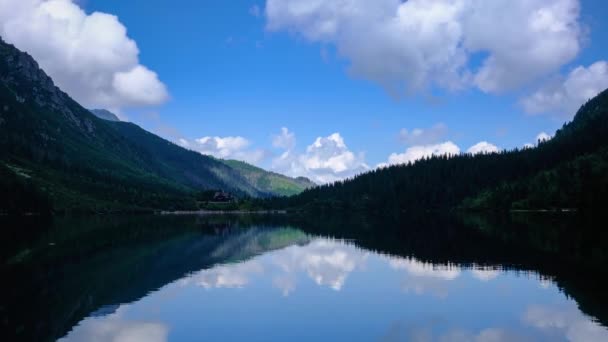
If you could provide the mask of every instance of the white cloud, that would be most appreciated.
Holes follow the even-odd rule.
[[[406,270],[411,275],[415,277],[426,277],[437,278],[445,280],[454,280],[460,276],[461,270],[459,267],[452,265],[445,265],[428,263],[422,262],[412,258],[389,258],[389,264],[391,268],[399,270]]]
[[[448,141],[443,143],[432,145],[426,145],[409,147],[405,152],[400,154],[394,153],[389,156],[388,163],[377,165],[380,167],[384,167],[390,165],[405,164],[412,163],[421,159],[436,156],[452,156],[460,154],[460,148],[452,142]]]
[[[542,132],[538,134],[536,138],[536,142],[538,143],[550,140],[552,139],[552,136],[544,132]]]
[[[224,288],[236,289],[245,288],[261,278],[272,278],[272,286],[279,289],[285,297],[296,290],[299,274],[304,274],[312,280],[319,286],[328,287],[339,292],[345,284],[349,274],[357,270],[364,269],[369,253],[342,241],[327,239],[316,239],[305,245],[294,245],[268,253],[240,263],[221,265],[205,270],[200,271],[179,281],[180,286],[189,286],[194,285],[203,287],[207,289]]]
[[[481,281],[486,282],[494,279],[497,277],[501,274],[501,270],[485,267],[474,267],[471,271],[472,276],[477,279]]]
[[[409,145],[424,145],[435,144],[441,141],[447,134],[448,129],[446,125],[442,123],[439,123],[427,129],[423,129],[417,128],[410,131],[406,129],[402,129],[399,134],[399,140]]]
[[[276,171],[284,173],[291,176],[304,176],[309,178],[318,183],[328,183],[354,176],[359,173],[367,171],[369,168],[365,162],[363,153],[357,154],[349,150],[340,133],[335,133],[325,137],[318,137],[315,142],[308,146],[305,153],[298,154],[294,149],[288,149],[277,158],[273,160],[272,168]],[[285,147],[285,142],[291,139],[295,145],[295,135],[291,138],[286,140],[282,138],[274,142],[278,142]],[[286,128],[282,133],[290,133]]]
[[[485,141],[482,141],[470,147],[466,152],[474,155],[481,154],[486,154],[495,153],[499,152],[499,148],[496,146],[492,144]]]
[[[539,143],[551,140],[552,138],[552,136],[545,132],[541,132],[536,136],[535,141],[535,143],[528,143],[524,144],[524,149],[528,149],[536,147]]]
[[[285,127],[281,127],[281,132],[277,135],[273,136],[272,143],[274,147],[281,148],[289,150],[294,148],[296,143],[295,134],[289,131],[289,129]]]
[[[187,148],[191,145],[190,144],[186,139],[181,138],[179,139],[178,140],[179,145],[180,145],[185,148]]]
[[[306,273],[318,286],[327,286],[336,291],[340,291],[344,285],[349,274],[355,270],[363,268],[369,254],[351,245],[341,242],[324,239],[318,239],[305,246],[291,246],[274,255],[273,260],[280,270],[287,275],[293,275],[298,272]],[[276,277],[274,285],[280,288],[284,294],[295,289],[294,278],[283,276]]]
[[[251,260],[246,262],[230,265],[224,265],[201,271],[194,275],[193,277],[196,284],[207,289],[218,288],[244,288],[249,282],[251,276],[263,274],[264,270],[263,266],[255,260]]]
[[[349,150],[345,144],[343,139],[339,133],[334,133],[326,137],[318,137],[313,144],[307,147],[306,154],[300,158],[306,168],[312,170],[329,170],[333,173],[342,173],[350,170],[353,166],[357,167],[359,163],[354,153]]]
[[[127,36],[127,29],[116,16],[98,12],[87,14],[72,0],[0,0],[0,35],[8,42],[32,55],[38,62],[43,70],[51,76],[56,84],[84,106],[91,107],[114,108],[159,105],[169,99],[166,87],[158,78],[157,74],[139,63],[139,51],[135,42]]]
[[[198,144],[198,149],[201,153],[215,156],[221,158],[226,158],[231,156],[247,147],[251,144],[248,140],[239,136],[217,137],[211,137],[207,136],[196,140]]]
[[[411,258],[405,258],[387,257],[388,264],[391,269],[396,270],[405,271],[401,281],[401,289],[405,292],[420,295],[427,293],[443,298],[447,297],[450,287],[449,282],[455,280],[460,277],[461,271],[460,267],[451,264],[446,265],[427,263]]]
[[[81,341],[100,342],[104,341],[127,342],[138,341],[161,342],[168,341],[169,328],[165,324],[158,322],[135,321],[129,320],[124,318],[124,311],[128,310],[129,306],[125,305],[118,308],[116,312],[103,317],[91,317],[87,318],[80,323],[64,337],[58,340],[67,342],[72,341]]]
[[[554,80],[521,101],[524,108],[530,114],[550,113],[567,116],[573,116],[582,104],[594,97],[602,91],[608,88],[608,62],[604,61],[599,61],[587,67],[580,66],[571,71],[567,77]]]
[[[179,141],[182,146],[190,147],[194,150],[206,155],[210,155],[217,158],[228,159],[234,159],[244,161],[249,163],[256,164],[268,157],[268,152],[262,149],[247,149],[252,145],[250,141],[240,136],[235,136],[221,137],[217,136],[213,137],[208,136],[195,140],[194,142],[190,143],[183,138]],[[189,145],[184,145],[183,140]]]
[[[204,137],[199,139],[196,139],[198,151],[204,154],[208,154],[220,158],[228,158],[252,144],[248,140],[242,137]]]
[[[528,324],[542,330],[556,333],[565,340],[576,342],[596,342],[608,340],[608,332],[604,327],[585,316],[578,310],[574,304],[562,307],[536,306],[530,306],[523,316],[523,321]]]
[[[554,72],[574,58],[580,50],[581,33],[578,0],[412,0],[380,0],[376,1],[360,0],[266,0],[267,28],[272,31],[287,31],[300,35],[313,42],[335,45],[339,54],[351,62],[350,70],[353,75],[377,82],[394,94],[400,95],[408,91],[419,90],[432,86],[455,89],[473,85],[486,92],[499,92],[516,88]],[[476,68],[470,60],[481,57],[480,66]]]

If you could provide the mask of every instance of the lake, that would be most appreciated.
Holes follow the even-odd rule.
[[[304,218],[285,216],[160,216],[56,218],[51,223],[40,219],[4,220],[2,303],[0,316],[6,341],[274,341],[608,341],[608,300],[606,290],[607,235],[599,219],[573,214],[521,214],[499,216],[467,215],[415,215],[378,219],[350,216]]]

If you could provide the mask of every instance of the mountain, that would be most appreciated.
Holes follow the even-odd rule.
[[[428,158],[409,164],[377,169],[350,180],[313,188],[291,198],[263,201],[263,205],[275,208],[294,208],[319,211],[355,210],[381,214],[421,210],[446,210],[458,208],[475,210],[552,209],[582,209],[599,208],[608,202],[608,89],[582,106],[572,121],[564,125],[551,140],[538,143],[537,147],[479,155],[464,154],[452,157],[445,156]]]
[[[121,121],[115,114],[107,110],[103,109],[93,109],[89,111],[99,118],[105,120],[117,122]]]
[[[276,194],[280,196],[290,196],[298,194],[305,190],[317,185],[309,179],[304,177],[292,178],[276,173],[266,171],[262,169],[241,161],[233,160],[225,160],[223,162],[241,174],[251,183],[256,185],[258,189],[270,193]]]
[[[240,197],[265,197],[284,194],[283,190],[276,192],[266,186],[260,186],[223,161],[188,150],[146,131],[132,123],[101,119],[83,107],[55,86],[51,78],[44,73],[33,58],[0,39],[0,173],[9,175],[0,182],[0,189],[5,194],[0,202],[0,212],[17,209],[38,211],[40,207],[51,203],[55,210],[85,210],[89,211],[163,209],[196,209],[195,194],[204,190],[224,190]],[[291,180],[285,177],[283,181],[290,184],[291,189],[304,188],[299,180]],[[27,193],[18,195],[25,207],[17,203],[13,192],[19,189],[29,189]]]
[[[301,231],[288,227],[277,227],[267,228],[268,222],[261,226],[233,217],[243,229],[234,229],[224,221],[214,222],[218,218],[176,215],[155,217],[140,216],[56,218],[51,231],[58,233],[45,238],[29,241],[27,252],[9,261],[10,266],[1,268],[3,275],[11,276],[11,286],[1,285],[3,310],[0,314],[6,327],[9,322],[28,328],[3,331],[4,341],[55,341],[65,335],[74,326],[84,318],[110,312],[120,304],[134,302],[165,285],[216,265],[241,262],[270,251],[282,249],[292,245],[306,245],[311,238]],[[53,251],[48,253],[49,240],[53,243]],[[38,310],[42,306],[49,310]],[[18,225],[24,226],[24,219]]]

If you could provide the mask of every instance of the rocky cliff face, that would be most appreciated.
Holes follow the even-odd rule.
[[[28,54],[17,49],[13,46],[3,41],[0,36],[0,84],[6,87],[15,97],[15,99],[18,103],[36,107],[65,116],[70,122],[84,132],[91,134],[95,129],[95,125],[91,118],[80,114],[82,107],[74,101],[65,93],[58,88],[50,77],[41,69],[36,61]],[[2,109],[6,112],[10,112],[12,108],[6,108],[7,104],[4,104]]]

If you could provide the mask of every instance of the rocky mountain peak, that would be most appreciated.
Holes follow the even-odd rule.
[[[32,105],[64,115],[73,124],[77,126],[85,133],[93,133],[94,127],[90,117],[84,117],[78,114],[83,108],[75,102],[65,93],[56,86],[51,78],[42,70],[37,62],[28,53],[21,51],[14,46],[7,43],[0,37],[0,84],[6,87],[10,92],[14,94],[15,98],[19,103]]]

